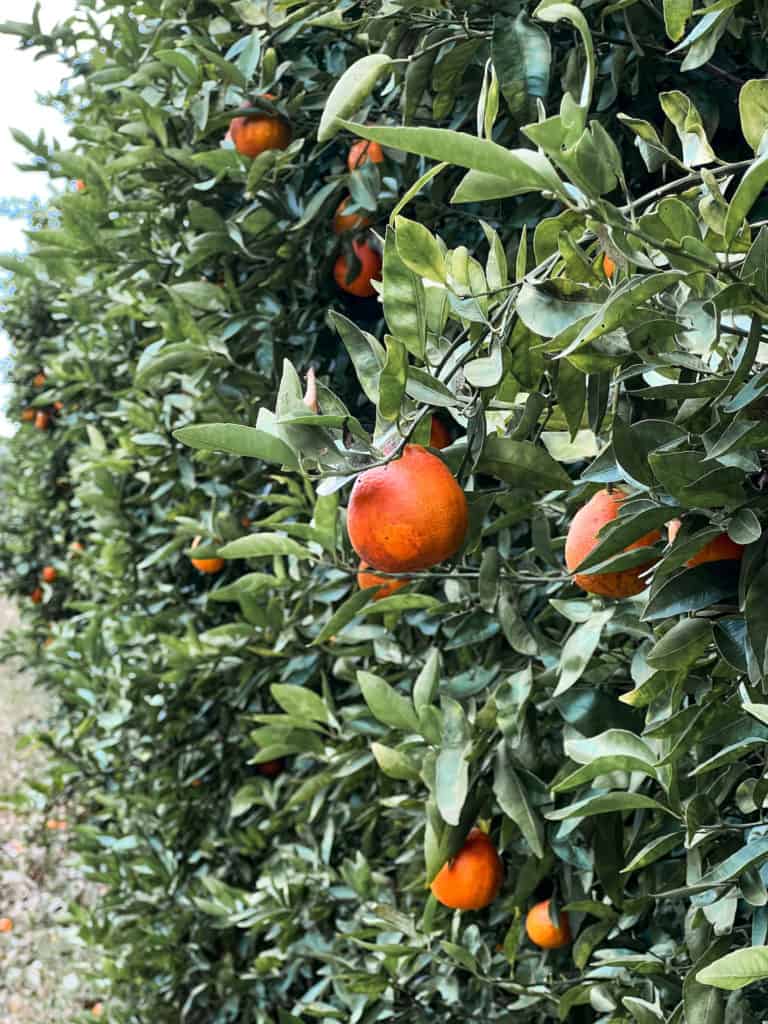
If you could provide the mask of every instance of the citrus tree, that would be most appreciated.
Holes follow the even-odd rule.
[[[59,150],[27,127],[15,135],[63,192],[36,220],[29,257],[3,260],[12,277],[2,321],[15,342],[13,414],[23,422],[4,459],[4,584],[30,612],[7,649],[22,653],[59,697],[59,714],[43,738],[57,756],[48,798],[78,802],[78,851],[105,894],[97,911],[72,910],[101,956],[110,1019],[128,1022],[465,1021],[758,1022],[768,976],[768,838],[763,821],[766,740],[765,395],[768,385],[763,322],[768,304],[766,14],[758,4],[651,3],[438,5],[81,0],[78,15],[44,34],[38,23],[3,25],[26,46],[61,56],[71,75],[59,98],[71,116],[71,146]]]

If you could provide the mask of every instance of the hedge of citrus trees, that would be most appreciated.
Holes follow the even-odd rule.
[[[101,953],[106,1016],[125,1024],[457,1021],[731,1024],[761,1021],[768,992],[768,768],[766,490],[768,483],[768,13],[763,4],[729,0],[694,8],[691,0],[521,4],[224,0],[80,0],[77,16],[54,28],[6,22],[22,45],[63,60],[71,140],[60,150],[23,124],[16,137],[62,190],[31,231],[31,255],[2,261],[12,275],[2,320],[15,348],[10,415],[21,423],[3,464],[2,582],[25,610],[25,626],[10,644],[58,697],[59,713],[43,738],[55,757],[49,799],[77,806],[76,843],[90,876],[106,887],[97,911],[72,910]]]

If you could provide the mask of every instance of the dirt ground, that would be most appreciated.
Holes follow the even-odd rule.
[[[46,1024],[107,1019],[106,1012],[99,1003],[88,975],[93,962],[68,918],[67,907],[73,900],[82,901],[94,896],[78,872],[77,860],[68,849],[69,824],[64,810],[58,809],[56,818],[48,818],[24,782],[45,779],[46,755],[43,749],[31,743],[18,748],[19,739],[30,735],[47,714],[48,700],[14,664],[0,664],[0,1024]],[[12,605],[0,598],[0,634],[16,625],[16,614]]]

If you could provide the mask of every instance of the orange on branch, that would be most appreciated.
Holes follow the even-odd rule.
[[[290,143],[292,134],[290,124],[282,117],[265,112],[248,116],[235,118],[230,123],[228,133],[237,151],[242,155],[254,158],[269,150],[285,150]],[[266,99],[273,100],[272,94],[264,94]]]
[[[33,422],[36,417],[36,410],[33,408],[27,408],[22,411],[20,418],[22,422]]]
[[[42,571],[42,579],[48,583],[53,583],[57,579],[58,573],[55,567],[47,564]]]
[[[200,558],[202,559],[191,558],[191,563],[201,574],[217,574],[225,567],[225,561],[217,557],[213,558]],[[200,545],[202,537],[196,536],[191,545],[193,549]]]
[[[452,442],[452,437],[450,429],[442,419],[433,415],[431,420],[430,439],[429,447],[441,450],[449,446]]]
[[[33,386],[38,389],[43,388],[46,382],[46,377],[45,373],[41,371],[37,373],[33,379]]]
[[[491,838],[479,828],[473,828],[464,844],[455,857],[443,866],[431,883],[431,890],[436,899],[443,905],[454,909],[475,910],[488,906],[497,896],[503,880],[503,868],[501,860]]]
[[[745,547],[733,541],[725,531],[708,542],[693,556],[685,562],[686,567],[692,568],[707,562],[734,560],[742,560]],[[669,543],[673,542],[678,534],[682,524],[678,518],[668,524],[667,529]]]
[[[565,546],[565,559],[568,570],[573,573],[585,558],[592,552],[599,542],[598,534],[605,525],[615,520],[626,495],[618,489],[610,493],[606,490],[600,490],[575,514],[569,529]],[[595,574],[577,573],[573,576],[573,582],[584,591],[615,599],[625,598],[638,594],[648,585],[642,575],[655,563],[655,559],[646,564],[625,570]],[[662,536],[658,530],[654,530],[628,545],[624,550],[628,551],[655,543]]]
[[[10,933],[13,929],[13,921],[8,917],[2,917],[0,920],[0,933]]]
[[[336,234],[343,234],[348,232],[361,230],[368,227],[372,224],[372,218],[366,214],[360,212],[348,214],[344,212],[351,202],[351,197],[347,197],[339,205],[336,210],[333,220],[333,229]]]
[[[50,424],[50,414],[43,410],[37,412],[35,417],[34,424],[37,429],[43,431],[47,430]]]
[[[359,239],[352,239],[352,248],[360,266],[356,276],[349,280],[350,269],[347,258],[342,252],[335,261],[333,273],[335,282],[340,289],[352,295],[363,298],[375,296],[376,291],[371,282],[374,278],[379,279],[381,275],[382,265],[382,259],[380,253],[366,241]]]
[[[367,589],[375,587],[381,587],[372,600],[377,601],[389,596],[406,586],[412,581],[407,578],[400,578],[381,576],[369,571],[370,567],[362,560],[359,566],[359,571],[357,575],[357,582],[360,589]]]
[[[369,161],[376,164],[384,162],[384,155],[381,146],[377,143],[364,140],[359,140],[350,147],[347,159],[348,170],[353,171]]]
[[[528,936],[534,944],[543,949],[557,949],[569,944],[571,940],[570,924],[567,912],[561,911],[559,915],[559,923],[555,924],[550,917],[550,900],[546,899],[536,904],[527,914],[525,925]]]
[[[615,261],[607,254],[604,254],[602,264],[603,271],[605,275],[609,280],[613,278],[617,268]]]
[[[40,587],[35,587],[30,594],[30,599],[33,604],[40,604],[42,601],[44,596],[43,591]]]
[[[440,458],[418,445],[407,445],[401,458],[359,474],[352,490],[347,515],[349,537],[353,547],[361,559],[375,569],[387,572],[402,572],[429,568],[455,555],[464,542],[468,526],[468,508],[465,496],[452,474]]]

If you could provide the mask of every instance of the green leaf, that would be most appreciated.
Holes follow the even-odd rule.
[[[708,621],[701,619],[684,619],[673,626],[653,647],[646,655],[646,660],[650,665],[665,669],[676,668],[686,668],[694,663],[712,642],[712,626]]]
[[[251,559],[282,555],[311,559],[315,557],[311,551],[290,538],[278,534],[264,533],[242,537],[221,547],[218,552],[219,556],[226,559],[234,559],[238,558]]]
[[[742,132],[745,139],[756,154],[764,147],[768,128],[768,79],[754,79],[745,83],[739,92],[739,110]]]
[[[236,791],[232,799],[230,807],[230,813],[233,818],[240,817],[258,803],[264,798],[263,787],[254,783],[247,783]]]
[[[386,234],[383,259],[383,304],[385,318],[392,334],[416,357],[423,360],[426,341],[426,329],[424,287],[420,278],[404,263],[399,254],[395,232],[388,226]]]
[[[431,706],[438,689],[442,664],[442,660],[438,648],[432,647],[413,687],[413,701],[416,711],[420,712],[422,708]]]
[[[545,491],[570,487],[571,481],[564,469],[552,458],[544,448],[527,441],[517,441],[491,434],[486,440],[478,466],[481,472],[486,472],[514,486],[529,490]]]
[[[616,811],[643,809],[657,811],[668,815],[673,814],[670,810],[655,800],[641,794],[617,791],[595,796],[587,797],[567,807],[548,812],[545,817],[556,822],[573,818],[583,818]]]
[[[400,413],[405,391],[408,366],[406,348],[400,341],[390,335],[385,335],[386,354],[386,360],[379,377],[379,411],[386,420],[396,420]]]
[[[215,285],[199,282],[186,282],[178,284],[167,286],[170,294],[196,309],[204,311],[213,312],[224,310],[227,306],[227,293],[222,287]]]
[[[352,321],[336,311],[331,311],[328,316],[332,324],[339,333],[352,361],[360,384],[367,398],[376,405],[379,400],[379,377],[386,361],[385,349],[376,337],[362,330]]]
[[[323,143],[333,138],[343,126],[349,127],[337,120],[351,115],[365,102],[382,74],[390,69],[393,60],[384,53],[375,53],[362,57],[346,69],[334,86],[327,99],[320,120],[318,131],[318,142]]]
[[[178,428],[173,435],[178,441],[192,448],[226,452],[244,457],[256,458],[286,466],[293,469],[298,469],[298,460],[289,446],[279,438],[259,429],[238,424],[216,423],[205,423]]]
[[[589,664],[598,646],[603,629],[613,616],[614,609],[610,608],[593,614],[586,623],[577,627],[567,639],[561,653],[558,670],[558,682],[552,697],[557,697],[564,693],[579,680]]]
[[[404,753],[396,749],[377,742],[371,742],[371,751],[379,767],[384,774],[391,778],[403,781],[418,781],[420,777],[419,767]]]
[[[551,163],[535,150],[509,150],[493,142],[470,135],[445,129],[426,127],[376,128],[343,121],[343,126],[363,138],[394,148],[458,166],[469,168],[504,179],[521,191],[547,191],[564,198],[566,194],[563,186]]]
[[[552,55],[549,37],[541,28],[532,22],[525,11],[521,10],[514,19],[496,15],[491,45],[492,61],[498,77],[499,86],[511,113],[519,122],[530,115],[535,99],[545,99],[548,93]]]
[[[467,758],[469,734],[469,729],[462,706],[450,697],[443,697],[441,704],[442,712],[442,728],[441,745],[436,762],[435,777],[435,796],[439,812],[445,822],[454,826],[459,824],[462,809],[467,796],[469,780],[469,768]]]
[[[493,791],[503,812],[517,825],[534,855],[540,859],[544,857],[544,830],[540,818],[533,812],[524,788],[509,756],[506,742],[502,740],[498,745],[495,759]]]
[[[673,850],[682,846],[684,839],[684,835],[681,831],[654,838],[645,845],[638,852],[622,870],[623,875],[638,870],[654,862]]]
[[[365,671],[359,671],[356,676],[363,696],[373,716],[384,725],[411,733],[419,733],[418,718],[410,700],[401,695],[380,677]]]
[[[402,262],[417,275],[439,283],[444,283],[446,278],[445,259],[443,252],[437,240],[424,225],[398,215],[395,219],[397,250]]]
[[[684,36],[686,23],[692,15],[693,7],[692,0],[664,0],[663,5],[665,28],[670,40],[677,42]]]
[[[748,985],[768,978],[768,945],[733,951],[721,957],[698,972],[695,978],[699,983],[730,991],[740,989]]]
[[[367,588],[354,591],[337,609],[320,631],[313,641],[313,645],[319,645],[324,643],[330,638],[336,635],[350,622],[359,615],[363,608],[374,600],[374,588]]]
[[[708,140],[699,111],[686,95],[677,90],[659,94],[659,99],[664,112],[675,128],[682,147],[682,160],[685,165],[692,168],[713,162],[716,158]]]
[[[270,692],[278,705],[289,715],[299,718],[322,722],[327,722],[329,717],[327,708],[322,698],[306,687],[287,684],[273,684],[270,688]]]
[[[705,563],[667,579],[651,596],[642,617],[646,622],[705,608],[735,594],[738,587],[738,562],[733,566],[729,563]]]
[[[551,789],[555,793],[563,792],[577,787],[601,775],[616,771],[638,772],[655,778],[655,765],[656,758],[653,751],[645,742],[634,734],[624,730],[612,729],[587,739],[577,739],[566,743],[566,755],[582,766],[556,783]]]
[[[729,204],[724,230],[725,241],[729,244],[733,242],[747,216],[768,182],[768,151],[747,169],[740,182]]]

